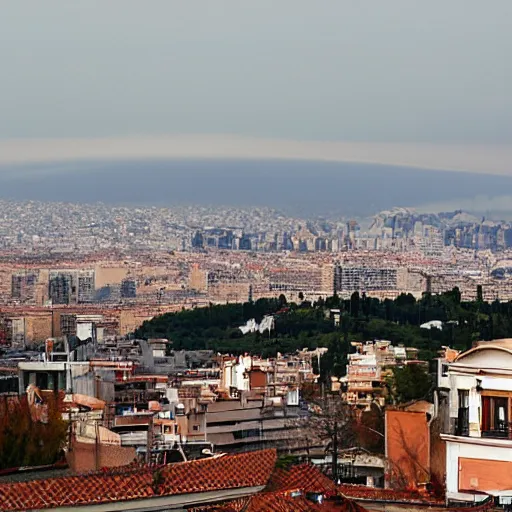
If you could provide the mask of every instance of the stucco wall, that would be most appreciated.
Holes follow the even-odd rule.
[[[461,364],[473,366],[480,368],[509,369],[512,367],[512,354],[506,351],[497,349],[488,348],[474,352],[457,360],[457,364]]]
[[[100,468],[109,467],[118,467],[128,465],[135,459],[136,455],[135,448],[110,445],[98,445],[91,443],[82,443],[74,441],[72,451],[67,453],[66,457],[72,470],[79,473],[92,471]]]
[[[387,484],[392,487],[411,488],[416,488],[421,484],[429,482],[430,478],[430,437],[426,414],[422,412],[415,412],[386,410],[386,456],[389,465],[387,477]]]
[[[506,463],[507,470],[512,476],[512,442],[504,442],[502,446],[492,446],[488,443],[484,445],[480,445],[472,443],[463,443],[448,441],[446,446],[447,462],[447,492],[456,493],[459,491],[459,459],[470,459],[490,461],[501,461]],[[473,470],[474,465],[466,463],[468,469],[466,473],[469,476]],[[489,482],[485,480],[485,486]],[[492,471],[496,474],[496,469]],[[493,477],[498,475],[489,475]],[[512,482],[509,487],[512,488]],[[499,483],[497,479],[495,483]]]

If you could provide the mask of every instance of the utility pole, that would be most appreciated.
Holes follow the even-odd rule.
[[[335,418],[334,424],[334,428],[332,450],[332,474],[334,482],[337,483],[338,477],[338,422]]]
[[[146,462],[148,465],[151,461],[151,455],[153,443],[153,418],[151,415],[150,419],[147,438],[146,460]]]
[[[99,471],[99,440],[99,428],[98,421],[100,420],[95,420],[95,469]]]

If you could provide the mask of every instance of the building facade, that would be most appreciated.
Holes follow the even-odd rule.
[[[453,362],[441,364],[438,377],[439,390],[449,396],[449,418],[447,431],[440,436],[446,442],[446,490],[448,499],[466,501],[481,501],[487,494],[508,493],[512,496],[512,339],[505,339],[478,343],[474,348],[460,354]]]

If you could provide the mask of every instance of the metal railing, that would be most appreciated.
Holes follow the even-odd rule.
[[[458,408],[458,414],[455,427],[455,435],[460,436],[469,436],[469,407],[463,408]]]

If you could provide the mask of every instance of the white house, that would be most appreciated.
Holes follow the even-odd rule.
[[[512,494],[512,339],[502,339],[485,342],[480,342],[473,348],[458,355],[452,363],[441,365],[439,375],[439,385],[449,391],[449,404],[450,428],[441,437],[446,443],[446,490],[448,499],[468,501],[479,501],[485,498],[487,494]]]

